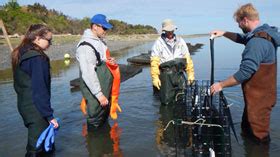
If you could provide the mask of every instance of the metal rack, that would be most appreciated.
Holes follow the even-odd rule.
[[[216,156],[225,157],[231,156],[231,147],[230,124],[230,118],[228,114],[228,105],[222,92],[218,94],[211,96],[209,92],[210,84],[210,80],[196,80],[191,84],[187,84],[184,92],[178,92],[176,98],[176,102],[174,105],[180,108],[180,110],[184,110],[180,115],[176,117],[167,124],[164,130],[167,130],[171,123],[174,125],[174,130],[178,134],[174,137],[176,142],[177,148],[177,156],[186,155],[186,152],[191,153],[195,157],[205,156],[209,157],[211,152],[215,151],[214,152]],[[189,141],[183,145],[182,145],[180,141]],[[178,112],[174,110],[173,112]],[[184,139],[181,138],[188,138]]]
[[[228,107],[223,100],[223,95],[219,94],[214,95],[210,96],[210,80],[203,80],[201,81],[196,81],[192,84],[187,86],[185,90],[185,99],[186,111],[190,117],[191,121],[194,122],[201,123],[196,125],[191,125],[192,129],[192,140],[193,138],[192,147],[193,153],[199,155],[209,155],[209,148],[212,148],[215,152],[216,156],[230,156],[231,152],[231,144],[230,131],[229,118],[226,111],[227,107]]]

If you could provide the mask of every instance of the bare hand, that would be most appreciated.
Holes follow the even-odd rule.
[[[116,62],[115,58],[111,57],[106,60],[110,61],[108,62],[113,65],[117,63]]]
[[[214,83],[210,88],[210,91],[211,95],[221,91],[223,88],[220,82],[218,82]]]
[[[98,98],[99,103],[100,101],[100,105],[104,107],[104,106],[108,105],[108,100],[103,94],[99,97]]]
[[[213,30],[215,31],[211,31],[210,34],[213,38],[214,36],[214,38],[223,36],[225,33],[225,31],[217,30]]]
[[[54,128],[58,128],[59,126],[59,125],[56,119],[55,118],[51,120],[50,123],[52,123],[54,126]]]

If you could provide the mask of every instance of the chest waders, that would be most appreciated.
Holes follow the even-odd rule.
[[[29,156],[36,155],[36,152],[40,152],[42,148],[40,148],[36,150],[36,144],[37,140],[40,135],[49,125],[48,121],[44,118],[41,115],[34,105],[32,98],[32,84],[30,76],[20,68],[21,63],[25,60],[27,60],[33,57],[40,56],[41,54],[35,51],[29,51],[25,53],[24,53],[19,62],[14,72],[14,87],[17,94],[17,104],[18,110],[24,122],[25,127],[29,128],[28,129],[28,140],[26,148],[27,151],[26,156]],[[48,86],[50,92],[50,85],[49,87]]]
[[[185,72],[186,64],[186,60],[183,58],[179,58],[163,63],[159,66],[160,70],[160,74],[159,76],[161,83],[161,85],[159,93],[160,100],[162,104],[167,105],[171,104],[175,101],[175,97],[178,92],[183,90],[186,81]]]
[[[269,64],[260,64],[260,66],[256,73],[254,73],[250,79],[242,84],[242,88],[243,92],[245,105],[241,125],[243,133],[248,136],[251,137],[258,142],[269,142],[270,140],[269,134],[270,128],[270,118],[272,107],[276,104],[277,94],[277,62]],[[253,35],[256,37],[263,38],[271,42],[275,45],[272,38],[265,32],[259,32]],[[275,52],[277,52],[276,45],[275,47]],[[275,56],[276,54],[270,54]]]
[[[104,124],[107,120],[110,112],[110,105],[108,105],[104,107],[101,106],[97,98],[92,94],[82,78],[81,71],[80,74],[80,86],[83,97],[86,99],[87,109],[87,120],[88,128],[97,128]],[[106,63],[101,61],[99,53],[96,50],[90,43],[84,42],[79,45],[86,45],[90,46],[93,50],[96,56],[98,62],[97,63],[96,68],[95,70],[101,87],[101,91],[106,98],[110,101],[111,91],[113,79],[113,77],[110,71],[106,65]]]

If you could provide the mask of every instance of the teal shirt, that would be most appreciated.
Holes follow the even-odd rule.
[[[259,68],[261,63],[275,63],[276,61],[276,49],[280,44],[280,34],[277,29],[266,24],[263,25],[258,27],[254,30],[253,31],[246,34],[238,34],[237,40],[234,42],[240,43],[245,45],[245,48],[242,54],[242,58],[240,66],[238,71],[233,75],[236,80],[241,83],[251,78],[251,77]],[[274,40],[275,45],[271,42],[265,39],[257,37],[253,37],[253,35],[257,32],[261,32],[259,31],[264,31],[268,33]]]

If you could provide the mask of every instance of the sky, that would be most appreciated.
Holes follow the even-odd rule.
[[[230,31],[240,31],[236,23],[233,18],[233,13],[240,5],[251,2],[256,7],[260,14],[261,22],[270,24],[275,26],[280,27],[280,13],[279,9],[280,5],[280,0],[250,0],[252,1],[244,0],[18,0],[17,2],[21,5],[33,4],[37,2],[44,5],[49,9],[54,9],[73,18],[81,19],[85,17],[92,17],[94,14],[101,13],[106,15],[108,19],[114,19],[121,20],[128,23],[133,24],[151,25],[159,30],[161,29],[161,24],[164,19],[169,18],[173,20],[178,28],[176,34],[200,34],[207,33],[215,29],[220,29]],[[6,3],[10,0],[0,0],[0,6]]]

